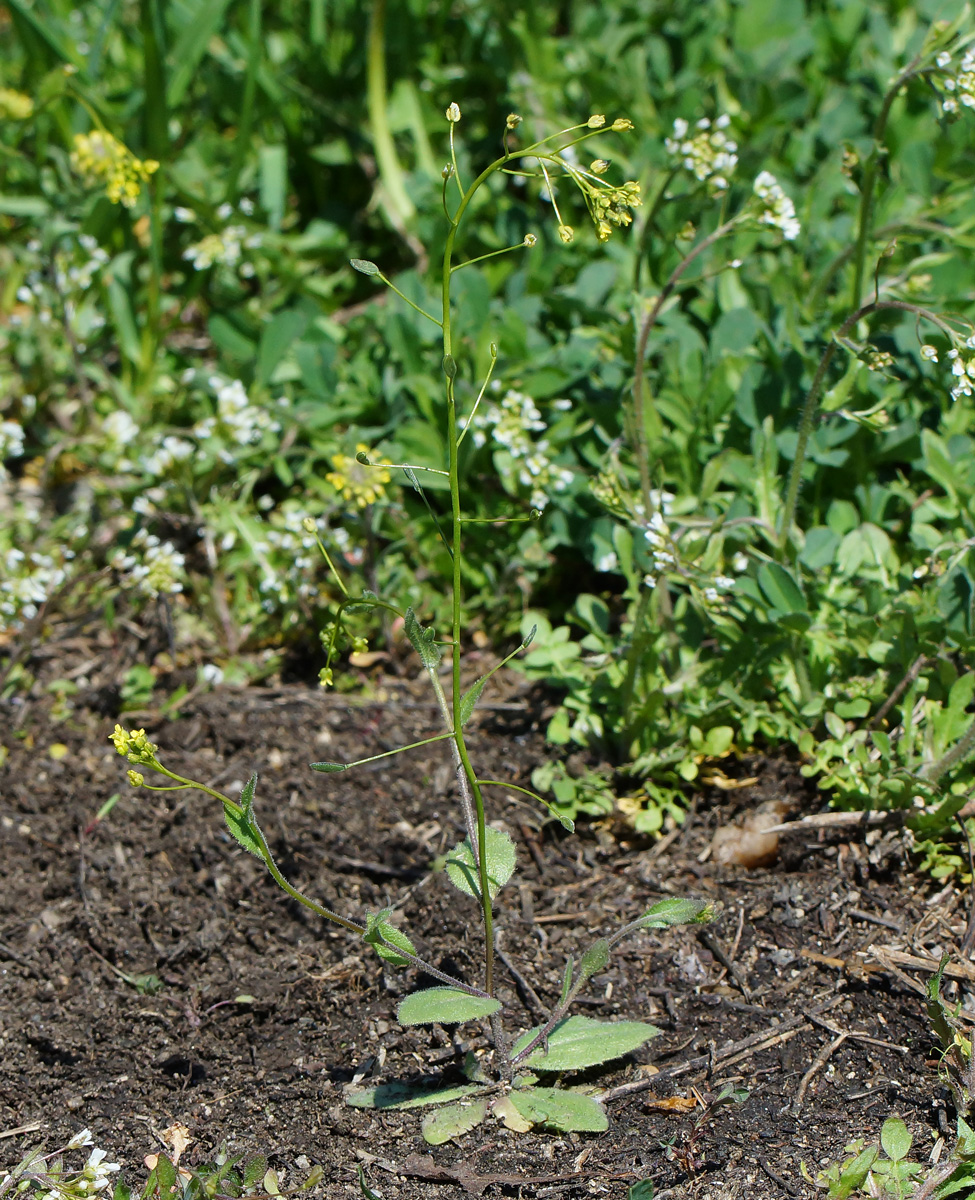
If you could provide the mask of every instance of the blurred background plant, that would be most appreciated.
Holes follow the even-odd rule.
[[[444,571],[435,521],[447,495],[427,471],[422,497],[400,471],[364,467],[355,457],[439,467],[444,455],[435,329],[405,301],[436,310],[443,110],[455,98],[465,111],[461,169],[494,156],[508,112],[524,117],[507,135],[514,146],[600,112],[627,115],[638,132],[593,148],[645,194],[631,228],[601,246],[572,190],[511,174],[478,195],[471,258],[526,241],[525,253],[487,258],[457,276],[457,340],[486,375],[493,343],[499,356],[460,464],[473,509],[465,581],[470,621],[492,643],[540,628],[524,670],[563,698],[548,728],[556,759],[538,775],[566,813],[616,814],[648,834],[672,826],[700,782],[729,783],[743,753],[788,751],[846,807],[935,805],[920,782],[971,726],[975,470],[972,435],[975,83],[969,10],[932,1],[824,6],[779,0],[533,5],[372,1],[365,38],[361,5],[320,1],[144,0],[124,11],[114,1],[6,0],[0,7],[0,640],[7,691],[32,687],[31,648],[61,629],[140,623],[144,665],[155,672],[212,664],[257,675],[307,660],[317,672],[333,589],[305,519],[364,585],[443,622],[443,599],[429,582]],[[406,299],[374,289],[347,266],[351,257],[377,261]],[[937,778],[961,806],[973,772],[962,753]],[[834,336],[863,303],[886,306]],[[572,163],[598,181],[605,159]],[[933,865],[962,871],[945,848]]]

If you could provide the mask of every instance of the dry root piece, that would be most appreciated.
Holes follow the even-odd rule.
[[[756,809],[747,813],[734,824],[720,826],[715,832],[711,846],[713,860],[720,865],[738,865],[750,869],[771,866],[778,858],[779,834],[766,832],[780,824],[788,810],[788,806],[783,800],[773,800],[762,804]]]

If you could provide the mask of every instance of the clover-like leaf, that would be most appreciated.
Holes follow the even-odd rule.
[[[494,898],[499,890],[511,877],[516,867],[516,850],[512,840],[508,834],[488,826],[485,830],[485,849],[490,897]],[[446,872],[452,884],[466,894],[476,898],[480,898],[480,877],[469,839],[465,839],[451,850],[446,860]]]
[[[604,1109],[592,1097],[571,1091],[549,1088],[532,1088],[512,1092],[509,1097],[512,1104],[522,1117],[534,1124],[542,1125],[565,1132],[604,1132],[608,1127],[608,1120]]]
[[[537,1071],[560,1071],[581,1069],[611,1061],[633,1051],[660,1033],[658,1028],[647,1023],[634,1021],[604,1022],[582,1016],[571,1016],[560,1021],[548,1035],[548,1050],[541,1045],[526,1057],[523,1064]],[[522,1035],[514,1044],[513,1054],[517,1055],[540,1030],[536,1028]]]
[[[472,995],[459,989],[448,987],[434,987],[411,994],[401,1001],[397,1009],[397,1020],[403,1025],[440,1024],[454,1024],[492,1015],[501,1009],[501,1003],[493,998]]]
[[[424,1117],[421,1126],[422,1135],[427,1144],[440,1145],[452,1138],[460,1136],[469,1131],[482,1122],[487,1114],[488,1102],[484,1097],[459,1102],[442,1107]]]

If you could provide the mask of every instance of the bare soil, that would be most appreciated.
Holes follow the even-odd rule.
[[[0,1165],[10,1165],[40,1139],[53,1148],[85,1125],[139,1188],[145,1155],[165,1148],[164,1130],[181,1121],[195,1138],[183,1161],[204,1162],[223,1144],[234,1154],[264,1152],[290,1182],[306,1161],[325,1166],[320,1196],[359,1196],[358,1167],[387,1200],[464,1196],[625,1197],[631,1185],[650,1178],[659,1199],[812,1196],[799,1163],[815,1174],[856,1137],[875,1138],[885,1117],[899,1112],[916,1136],[914,1156],[925,1159],[952,1116],[919,992],[924,972],[883,968],[869,948],[879,946],[935,957],[962,941],[968,896],[913,873],[895,834],[846,833],[789,839],[774,867],[753,871],[715,866],[705,855],[715,825],[769,798],[783,797],[795,813],[825,807],[787,763],[740,764],[760,782],[737,791],[700,795],[684,828],[655,845],[595,824],[567,834],[516,793],[490,789],[491,817],[519,842],[520,872],[497,900],[503,949],[544,1004],[556,1001],[565,958],[667,894],[718,900],[722,915],[710,927],[642,934],[623,944],[583,998],[581,1011],[601,1018],[647,1019],[662,1030],[643,1050],[588,1080],[608,1090],[609,1132],[603,1135],[515,1134],[493,1123],[433,1150],[422,1142],[415,1113],[360,1111],[343,1103],[347,1084],[457,1074],[465,1050],[487,1046],[484,1028],[400,1028],[393,1017],[397,1000],[424,981],[384,967],[364,945],[293,904],[228,834],[217,806],[199,793],[132,791],[108,736],[117,717],[105,696],[57,715],[48,704],[8,701],[1,712],[9,754],[0,779]],[[352,918],[391,905],[427,960],[477,981],[482,963],[476,911],[430,864],[462,837],[448,758],[438,744],[338,775],[315,775],[308,762],[371,755],[438,731],[436,710],[411,683],[384,682],[364,699],[328,696],[303,685],[218,691],[189,698],[171,720],[156,712],[126,716],[128,726],[144,725],[170,768],[230,792],[258,771],[258,811],[281,868],[297,885]],[[472,753],[483,775],[524,785],[546,749],[532,697],[516,693],[472,720]],[[502,968],[500,990],[511,1031],[536,1023],[529,993]],[[709,1110],[707,1103],[728,1081],[750,1093],[742,1104]],[[143,993],[131,980],[158,975],[162,990]],[[122,797],[103,821],[94,816],[115,791]]]

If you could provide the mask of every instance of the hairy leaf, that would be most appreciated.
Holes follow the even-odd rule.
[[[680,898],[674,898],[661,901],[649,908],[639,920],[639,925],[644,928],[665,928],[676,925],[692,923],[704,924],[713,918],[713,909],[707,902]]]
[[[559,1022],[548,1036],[548,1052],[541,1044],[524,1060],[524,1064],[538,1071],[560,1071],[581,1069],[613,1060],[633,1051],[660,1033],[659,1028],[643,1022],[625,1021],[608,1023],[582,1016],[571,1016]],[[522,1035],[514,1044],[513,1054],[519,1053],[538,1032],[537,1028]]]
[[[439,1023],[444,1024],[453,1024],[488,1016],[500,1010],[502,1006],[498,1000],[488,997],[478,997],[452,987],[435,987],[408,995],[397,1007],[397,1020],[404,1025],[413,1025]]]
[[[434,669],[439,665],[442,656],[440,649],[434,641],[435,631],[431,628],[424,629],[420,624],[412,608],[407,608],[404,620],[404,629],[411,643],[421,659],[425,668]]]
[[[398,1110],[452,1102],[474,1094],[481,1090],[478,1086],[469,1084],[433,1089],[420,1086],[395,1082],[376,1086],[348,1094],[345,1101],[348,1105],[361,1108]]]
[[[240,798],[241,813],[234,812],[228,805],[224,805],[225,822],[233,836],[243,848],[257,857],[263,858],[260,847],[260,832],[253,815],[253,799],[257,778],[255,773],[243,787]]]
[[[440,1108],[424,1117],[421,1126],[422,1136],[428,1144],[439,1145],[472,1129],[483,1121],[487,1113],[488,1103],[485,1097],[456,1103]]]
[[[391,909],[384,909],[379,912],[367,915],[367,928],[362,938],[373,947],[381,958],[398,967],[408,965],[411,960],[383,943],[387,942],[415,958],[417,952],[411,940],[402,932],[386,920]]]
[[[550,1088],[533,1088],[521,1091],[513,1091],[510,1095],[511,1103],[524,1118],[534,1124],[544,1125],[562,1131],[581,1131],[602,1132],[608,1128],[608,1120],[604,1109],[591,1097],[573,1092]]]
[[[516,850],[510,835],[488,826],[485,830],[485,849],[490,895],[492,899],[511,877],[516,867]],[[446,859],[446,870],[452,884],[466,894],[476,898],[480,898],[480,876],[468,838],[453,848]]]

